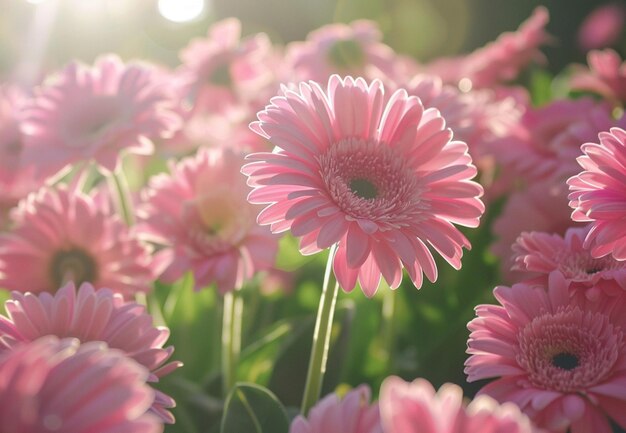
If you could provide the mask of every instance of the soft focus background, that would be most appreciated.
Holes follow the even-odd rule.
[[[384,34],[384,41],[398,52],[425,61],[437,57],[468,52],[493,40],[502,32],[515,30],[539,4],[547,6],[551,16],[548,30],[555,40],[542,50],[550,61],[545,67],[555,75],[572,62],[585,63],[585,52],[577,43],[577,32],[585,16],[604,2],[584,0],[520,1],[468,0],[109,0],[0,0],[0,81],[16,81],[26,85],[36,83],[48,72],[58,69],[74,58],[90,63],[102,53],[116,53],[126,60],[140,58],[174,67],[179,64],[178,53],[192,38],[205,36],[209,25],[230,15],[242,20],[244,35],[265,31],[275,44],[282,45],[295,40],[304,40],[309,32],[325,24],[364,18],[376,21]],[[373,302],[356,289],[352,294],[340,294],[335,331],[324,392],[368,382],[376,394],[384,376],[393,373],[408,379],[425,376],[436,386],[448,381],[462,385],[469,396],[484,384],[466,384],[463,369],[468,332],[465,324],[474,317],[473,309],[478,303],[492,302],[491,289],[502,281],[498,274],[498,258],[489,253],[492,221],[501,207],[494,202],[477,230],[464,230],[474,248],[464,255],[462,271],[454,272],[442,259],[437,263],[441,273],[436,285],[426,282],[420,291],[414,289],[407,278],[392,298],[383,296],[389,291],[383,286]],[[285,292],[278,281],[278,290],[246,290],[242,362],[238,377],[269,387],[287,407],[297,407],[300,403],[326,254],[305,258],[299,255],[294,239],[284,237],[278,264],[293,280],[292,291]],[[193,282],[186,279],[172,286],[157,286],[155,299],[163,313],[161,320],[172,329],[170,343],[177,347],[174,358],[185,362],[185,367],[164,380],[163,387],[177,399],[177,425],[166,427],[167,432],[209,433],[217,427],[221,409],[219,359],[221,303],[214,291],[191,292]],[[382,319],[393,310],[393,320]]]

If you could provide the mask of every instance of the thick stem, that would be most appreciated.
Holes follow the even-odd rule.
[[[113,172],[111,172],[107,178],[108,179],[110,188],[112,188],[118,209],[124,221],[130,226],[135,223],[135,217],[126,176],[120,166]]]
[[[326,365],[336,301],[339,288],[338,282],[329,290],[329,284],[331,277],[332,265],[337,246],[336,243],[330,250],[324,278],[324,280],[313,337],[312,347],[307,376],[301,411],[306,416],[311,407],[317,402],[320,396],[323,380],[326,370]]]
[[[224,296],[224,305],[222,331],[222,361],[223,383],[223,393],[225,397],[234,386],[237,378],[237,369],[241,347],[241,336],[243,309],[243,299],[238,290],[234,290],[227,292]]]

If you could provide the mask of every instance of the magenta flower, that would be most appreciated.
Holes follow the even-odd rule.
[[[12,298],[5,303],[7,316],[0,315],[0,353],[11,350],[23,343],[34,341],[41,337],[51,335],[61,338],[71,337],[79,339],[83,343],[95,341],[104,342],[111,348],[120,350],[150,371],[147,381],[156,382],[182,365],[179,361],[166,363],[174,351],[173,347],[162,348],[169,335],[169,329],[152,325],[152,319],[145,311],[145,306],[132,302],[125,302],[121,295],[115,294],[108,289],[95,290],[92,285],[85,283],[76,291],[75,286],[70,283],[59,290],[56,294],[42,293],[38,295],[31,293],[12,292]],[[151,409],[165,422],[174,423],[173,415],[166,409],[176,406],[174,400],[157,390]]]
[[[571,191],[569,197],[571,206],[574,210],[571,217],[575,221],[592,222],[592,227],[585,240],[585,248],[590,247],[593,257],[602,257],[611,253],[616,260],[626,260],[626,223],[624,219],[626,208],[626,162],[626,131],[619,128],[611,128],[609,132],[601,132],[599,136],[600,144],[592,143],[587,143],[582,146],[583,156],[579,157],[578,161],[583,169],[581,173],[567,180]]]
[[[529,281],[546,285],[550,274],[557,271],[565,278],[573,294],[585,296],[592,301],[598,299],[602,293],[613,296],[624,294],[626,289],[626,263],[617,261],[610,256],[599,258],[592,257],[590,251],[582,245],[590,227],[578,227],[568,229],[563,237],[555,233],[538,232],[528,232],[522,233],[513,246],[515,264],[513,268],[518,271],[525,271],[529,277],[536,276]]]
[[[56,432],[71,433],[160,433],[164,428],[157,418],[146,412],[154,398],[154,393],[146,383],[147,371],[117,350],[110,350],[104,344],[94,343],[81,344],[75,339],[59,340],[53,337],[45,337],[28,344],[20,345],[12,351],[0,354],[0,428],[1,432],[38,433]]]
[[[0,287],[11,290],[37,292],[46,291],[53,292],[70,280],[78,284],[85,282],[107,287],[128,297],[138,292],[149,292],[154,275],[150,268],[150,251],[111,210],[105,201],[77,191],[62,187],[58,189],[46,188],[30,195],[22,202],[14,214],[16,221],[15,227],[9,232],[0,235]]]
[[[502,286],[495,289],[494,294],[502,306],[481,305],[476,308],[477,317],[469,323],[470,335],[467,352],[471,355],[465,363],[469,381],[498,378],[481,389],[480,393],[490,395],[500,402],[511,401],[517,404],[537,426],[556,433],[579,432],[611,433],[610,419],[622,427],[626,427],[625,411],[626,407],[626,345],[624,339],[624,319],[625,297],[606,297],[591,303],[583,297],[571,298],[564,278],[558,273],[553,273],[547,287],[536,287],[520,283],[511,288]]]
[[[310,33],[305,42],[294,42],[288,45],[286,51],[286,68],[294,74],[297,81],[311,80],[319,82],[326,82],[332,74],[362,76],[370,78],[376,77],[381,74],[392,77],[400,75],[393,70],[400,65],[395,59],[395,53],[390,47],[382,43],[382,35],[375,22],[364,20],[359,20],[348,24],[337,23],[324,26]]]
[[[139,229],[142,236],[165,247],[155,254],[154,268],[162,271],[161,279],[173,283],[189,271],[193,271],[196,290],[215,283],[221,294],[239,287],[258,271],[270,269],[274,264],[278,246],[277,239],[268,230],[257,225],[255,219],[259,209],[247,202],[246,197],[249,190],[240,171],[243,160],[241,156],[231,151],[220,149],[202,149],[194,156],[170,165],[170,174],[160,174],[151,179],[148,187],[143,193],[145,204],[139,209],[140,224]]]
[[[397,377],[389,377],[382,383],[379,403],[384,433],[531,433],[535,431],[527,417],[515,405],[508,403],[500,405],[488,396],[479,396],[466,407],[463,403],[463,393],[461,387],[446,382],[437,392],[427,380],[419,379],[409,383]]]
[[[58,77],[42,87],[30,106],[25,109],[23,127],[26,160],[46,170],[61,170],[70,164],[85,160],[94,160],[103,170],[114,171],[118,165],[122,151],[145,155],[153,153],[152,139],[170,136],[180,127],[181,121],[174,98],[161,74],[150,66],[141,64],[125,64],[117,57],[111,55],[98,59],[92,68],[73,62]]]
[[[455,268],[461,268],[462,247],[470,247],[469,242],[453,224],[476,227],[484,210],[481,186],[470,180],[476,173],[464,142],[452,141],[452,132],[445,128],[445,121],[435,109],[424,110],[418,97],[409,97],[404,90],[396,91],[385,105],[383,85],[377,80],[368,86],[364,80],[331,76],[327,93],[316,83],[301,83],[298,92],[286,90],[284,95],[272,99],[272,104],[258,114],[260,121],[251,125],[254,130],[275,144],[274,153],[258,153],[247,156],[252,162],[244,166],[242,171],[249,176],[248,184],[254,188],[248,198],[252,203],[270,204],[258,215],[258,223],[271,226],[273,233],[291,230],[294,235],[301,238],[300,251],[308,256],[338,243],[332,267],[343,290],[352,291],[358,279],[364,293],[370,297],[376,292],[382,275],[392,288],[398,287],[402,278],[402,267],[406,268],[415,286],[421,288],[423,271],[432,282],[437,279],[437,269],[428,245],[439,253]]]
[[[299,414],[292,422],[288,433],[382,433],[378,404],[374,403],[370,404],[371,394],[368,385],[362,385],[347,393],[342,400],[335,394],[331,394],[323,398],[311,409],[307,418]]]
[[[531,17],[521,24],[517,31],[504,33],[497,38],[497,40],[465,56],[449,58],[442,58],[434,61],[425,68],[428,73],[441,76],[444,81],[456,85],[465,80],[462,84],[471,88],[489,88],[501,83],[514,80],[527,65],[533,62],[541,62],[546,61],[544,55],[537,48],[552,39],[546,32],[545,27],[549,20],[548,10],[544,7],[537,7]]]
[[[615,104],[622,104],[626,102],[626,62],[622,61],[618,53],[610,49],[606,49],[601,51],[591,51],[587,57],[589,68],[581,68],[573,76],[570,84],[573,89],[588,91],[601,95],[609,101]]]
[[[624,30],[626,22],[626,5],[616,2],[601,5],[597,7],[585,18],[578,31],[578,45],[585,51],[604,48],[615,44]]]

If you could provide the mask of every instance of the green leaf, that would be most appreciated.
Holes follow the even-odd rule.
[[[239,383],[233,389],[227,399],[221,426],[221,433],[287,433],[289,428],[289,421],[284,407],[270,391],[257,385],[244,383]]]

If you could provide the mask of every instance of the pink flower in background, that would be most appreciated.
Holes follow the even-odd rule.
[[[152,139],[170,136],[182,125],[173,92],[169,91],[168,83],[156,69],[148,65],[138,64],[125,65],[117,56],[100,57],[92,68],[73,62],[47,84],[42,87],[24,113],[24,156],[27,161],[38,166],[42,170],[58,171],[73,163],[92,160],[105,170],[112,171],[117,168],[122,151],[145,155],[153,153]]]
[[[493,254],[500,259],[500,268],[503,278],[508,282],[516,282],[525,277],[523,273],[510,271],[514,263],[514,257],[512,246],[517,238],[524,232],[534,231],[560,234],[564,234],[567,229],[577,225],[570,218],[571,210],[568,205],[566,184],[550,182],[534,182],[525,190],[512,192],[508,198],[501,213],[495,220],[492,226],[492,231],[496,238],[490,249]]]
[[[537,48],[552,39],[545,29],[550,17],[545,7],[537,7],[531,17],[521,24],[517,31],[504,33],[497,38],[497,40],[465,56],[439,59],[426,66],[425,71],[431,74],[438,75],[447,83],[475,89],[482,88],[489,88],[501,83],[514,80],[524,68],[533,62],[545,62],[545,57]]]
[[[571,217],[575,221],[592,222],[592,227],[585,240],[585,248],[591,247],[591,254],[595,257],[602,257],[611,253],[616,260],[626,260],[626,186],[626,131],[619,128],[611,128],[609,132],[601,132],[599,136],[600,144],[592,143],[587,143],[582,146],[583,155],[577,159],[584,171],[568,180],[571,192],[569,196],[571,206],[574,210]]]
[[[553,273],[547,287],[535,287],[525,284],[517,284],[511,288],[502,286],[495,289],[494,294],[501,305],[479,305],[476,309],[477,317],[468,324],[470,335],[467,352],[471,355],[465,364],[469,382],[491,378],[498,378],[481,389],[480,394],[487,394],[502,402],[510,401],[518,405],[537,426],[556,433],[579,432],[612,433],[609,419],[622,427],[626,427],[626,394],[623,390],[626,383],[626,347],[624,336],[626,297],[607,297],[590,303],[584,297],[571,299],[565,279],[558,273]]]
[[[155,254],[154,267],[163,272],[160,278],[167,282],[174,282],[189,271],[193,272],[196,290],[215,284],[221,293],[239,288],[257,272],[273,267],[278,247],[277,239],[268,229],[257,226],[255,218],[260,208],[247,203],[246,196],[249,190],[240,171],[244,159],[241,155],[225,149],[201,149],[195,157],[190,157],[170,166],[170,174],[161,174],[152,178],[147,189],[143,192],[144,204],[137,213],[142,221],[139,227],[141,234],[147,239],[165,247]]]
[[[626,5],[618,3],[609,3],[597,7],[585,18],[578,31],[578,43],[582,50],[587,51],[594,49],[598,49],[605,48],[617,42],[621,34],[624,30],[624,26],[626,22]]]
[[[285,68],[293,74],[292,80],[299,81],[311,80],[325,83],[332,74],[360,76],[371,78],[376,77],[381,73],[392,78],[398,75],[393,69],[399,65],[393,59],[397,56],[390,47],[382,43],[382,35],[375,22],[364,20],[358,20],[349,24],[337,23],[324,26],[310,33],[305,42],[294,42],[288,45],[286,49]]]
[[[338,247],[333,263],[334,272],[342,289],[352,291],[358,279],[364,293],[371,297],[376,292],[382,275],[392,288],[398,287],[402,278],[402,267],[406,268],[415,286],[421,288],[423,271],[432,282],[437,279],[437,269],[429,246],[439,253],[455,268],[461,268],[462,247],[470,247],[469,242],[452,223],[476,228],[484,209],[480,198],[482,187],[470,180],[476,173],[465,143],[451,140],[452,132],[445,128],[445,121],[435,109],[424,110],[418,97],[409,97],[404,90],[396,91],[385,104],[382,84],[377,80],[369,85],[362,79],[342,78],[330,77],[327,94],[317,83],[301,83],[298,92],[287,90],[258,115],[260,121],[252,124],[252,128],[276,146],[273,153],[258,153],[247,156],[252,162],[244,166],[242,171],[249,176],[248,184],[254,188],[248,198],[253,203],[270,204],[258,215],[258,222],[278,233],[288,230],[301,239],[300,250],[305,255],[316,253],[337,243]]]
[[[119,351],[108,349],[105,344],[93,343],[81,344],[75,339],[59,340],[53,337],[45,337],[28,344],[21,345],[11,352],[6,352],[0,356],[0,428],[1,432],[38,433],[56,432],[71,433],[158,433],[163,431],[163,426],[157,418],[146,412],[154,398],[154,393],[145,382],[148,372],[138,364],[129,359]]]
[[[579,68],[572,78],[570,84],[572,89],[592,92],[600,95],[605,98],[610,102],[616,104],[621,104],[626,103],[626,62],[622,61],[619,54],[609,48],[601,51],[593,51],[589,52],[587,58],[589,69],[585,68]]]
[[[362,385],[348,392],[342,400],[335,394],[331,394],[323,398],[312,408],[306,418],[299,414],[292,422],[288,433],[382,433],[379,411],[377,403],[370,403],[371,393],[368,385]]]
[[[29,99],[27,95],[17,87],[6,84],[0,86],[0,232],[8,225],[8,214],[11,208],[17,205],[18,201],[31,192],[42,186],[44,182],[44,176],[37,175],[33,167],[27,167],[23,160],[23,138],[20,128],[23,108],[27,105]]]
[[[105,201],[98,202],[95,197],[60,186],[58,189],[45,188],[28,196],[14,213],[15,227],[9,232],[0,235],[0,287],[12,290],[38,292],[45,291],[54,292],[69,280],[77,283],[90,282],[94,285],[108,287],[131,298],[136,292],[150,292],[154,276],[150,267],[151,258],[149,249],[136,238],[134,234],[109,207]]]
[[[447,382],[437,392],[427,380],[419,379],[409,383],[397,377],[389,377],[382,383],[379,403],[384,433],[531,433],[535,431],[527,417],[513,404],[500,405],[488,396],[477,397],[466,408],[463,402],[463,390],[458,386]]]
[[[597,300],[602,293],[614,296],[626,293],[626,263],[617,261],[610,256],[606,256],[602,258],[593,258],[589,249],[584,248],[583,244],[590,227],[568,228],[564,236],[552,233],[540,232],[523,232],[513,246],[514,256],[514,270],[526,272],[529,277],[537,276],[531,280],[546,286],[550,273],[559,271],[568,283],[572,293],[584,296],[591,300]]]
[[[150,371],[147,381],[156,382],[182,365],[179,361],[166,363],[174,351],[173,347],[162,348],[170,334],[166,327],[155,327],[144,306],[133,302],[125,302],[121,296],[108,289],[95,290],[92,285],[85,283],[76,291],[74,284],[68,284],[54,294],[44,293],[40,294],[13,292],[12,298],[5,303],[7,317],[0,315],[0,353],[13,350],[22,343],[34,341],[41,337],[51,335],[61,338],[71,337],[79,339],[83,343],[95,341],[104,342],[111,348],[120,350]],[[174,423],[173,415],[166,409],[176,406],[174,400],[157,390],[151,409],[165,422]]]

